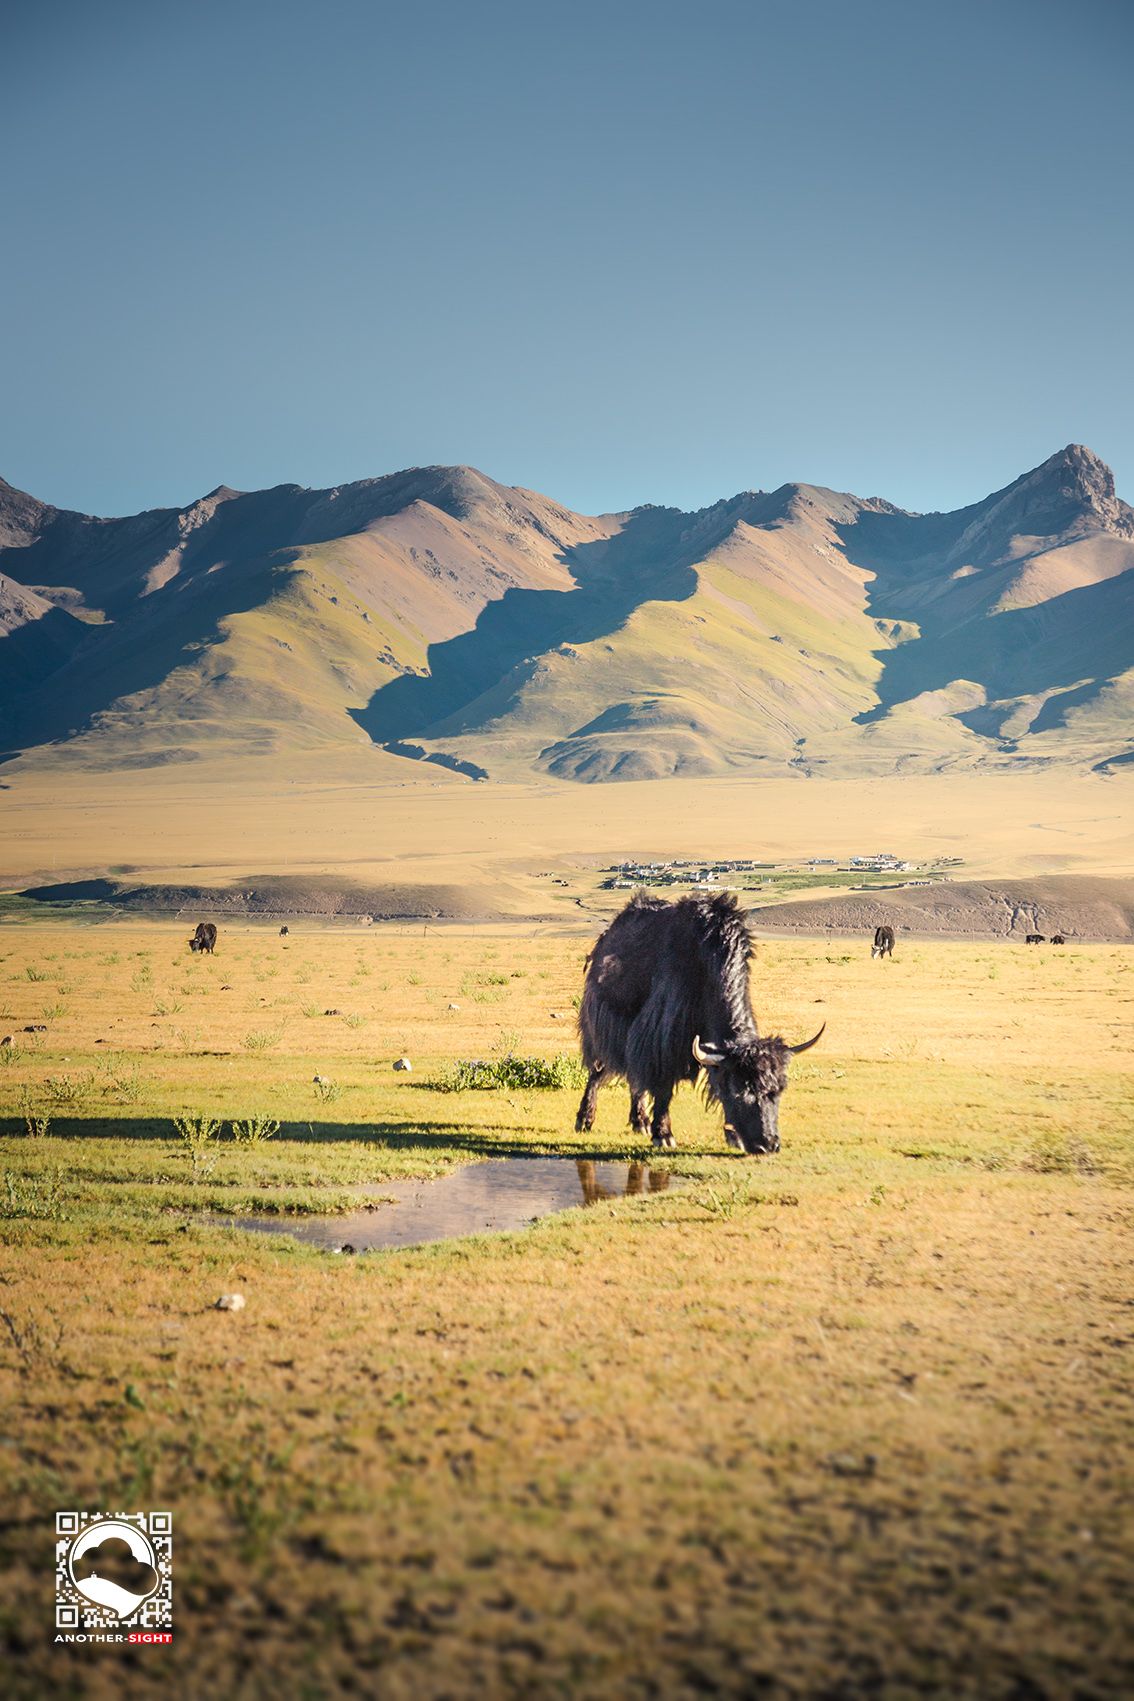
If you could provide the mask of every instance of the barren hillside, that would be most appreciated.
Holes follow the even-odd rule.
[[[222,487],[189,507],[109,520],[60,511],[0,483],[0,736],[20,764],[108,768],[372,744],[407,762],[426,758],[473,777],[599,781],[735,773],[838,776],[1060,765],[1099,769],[1134,758],[1134,512],[1116,496],[1111,472],[1088,450],[1073,445],[982,502],[950,514],[911,515],[887,503],[804,485],[745,492],[697,513],[654,507],[590,518],[466,468],[427,467],[318,492],[288,485],[248,494]]]

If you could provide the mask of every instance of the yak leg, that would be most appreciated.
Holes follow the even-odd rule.
[[[672,1096],[672,1087],[654,1095],[654,1104],[651,1134],[653,1145],[657,1148],[673,1148],[675,1144],[670,1121],[669,1108]]]
[[[590,1070],[586,1087],[578,1110],[575,1127],[576,1132],[587,1131],[593,1128],[597,1104],[597,1096],[603,1072],[601,1065]]]
[[[636,1133],[645,1134],[650,1131],[650,1117],[646,1105],[646,1094],[642,1092],[635,1092],[631,1090],[629,1124]]]

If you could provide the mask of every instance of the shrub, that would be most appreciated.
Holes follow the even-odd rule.
[[[94,1071],[87,1071],[75,1077],[65,1074],[46,1077],[43,1082],[43,1092],[56,1104],[68,1104],[80,1102],[91,1090],[94,1084]]]
[[[435,1085],[445,1091],[482,1090],[505,1088],[516,1090],[574,1088],[581,1088],[586,1083],[586,1073],[577,1057],[569,1054],[558,1054],[552,1058],[522,1057],[509,1054],[500,1058],[458,1060]]]
[[[26,1179],[18,1177],[14,1172],[6,1171],[4,1176],[5,1196],[0,1202],[0,1215],[9,1218],[45,1218],[51,1220],[67,1220],[62,1210],[62,1171],[58,1166],[50,1176]]]
[[[192,1172],[191,1179],[194,1184],[205,1181],[215,1167],[217,1160],[215,1156],[210,1159],[205,1158],[206,1149],[219,1133],[221,1122],[203,1112],[195,1116],[189,1115],[174,1119],[174,1127],[184,1144]]]
[[[245,1119],[231,1122],[233,1139],[239,1143],[250,1146],[255,1146],[273,1137],[279,1130],[279,1121],[270,1118],[266,1113],[257,1112]]]
[[[41,1110],[36,1104],[30,1087],[26,1085],[21,1090],[19,1098],[19,1111],[24,1117],[28,1136],[35,1138],[45,1138],[49,1131],[51,1119],[50,1113]]]
[[[255,1054],[262,1054],[265,1050],[278,1045],[283,1036],[284,1030],[282,1025],[277,1030],[252,1032],[245,1036],[242,1042],[244,1048]]]

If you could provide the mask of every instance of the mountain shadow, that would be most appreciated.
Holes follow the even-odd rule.
[[[512,588],[483,608],[472,630],[428,647],[428,676],[404,675],[378,689],[365,707],[349,713],[377,744],[394,744],[422,734],[466,708],[515,669],[562,645],[587,643],[615,633],[645,601],[685,601],[697,592],[697,574],[683,557],[682,534],[689,517],[674,509],[649,508],[635,511],[614,537],[569,548],[559,556],[573,573],[577,588],[570,591]]]
[[[218,641],[221,620],[260,607],[277,582],[281,566],[260,561],[243,565],[242,570],[208,577],[201,586],[191,582],[172,604],[156,601],[130,624],[87,627],[75,620],[83,639],[74,656],[33,690],[13,701],[8,736],[34,745],[65,738],[87,728],[116,701],[159,687],[190,653]],[[27,627],[0,641],[0,671],[8,649],[18,647]],[[52,616],[35,624],[45,628]]]

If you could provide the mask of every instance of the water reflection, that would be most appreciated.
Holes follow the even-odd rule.
[[[624,1186],[612,1190],[603,1185],[597,1177],[595,1160],[577,1160],[577,1169],[583,1195],[583,1203],[589,1206],[614,1197],[638,1195],[647,1192],[652,1194],[668,1190],[671,1179],[669,1170],[655,1170],[640,1162],[630,1163]],[[604,1170],[615,1166],[601,1165]]]
[[[642,1164],[548,1158],[506,1158],[470,1165],[437,1180],[381,1183],[363,1191],[376,1196],[355,1212],[334,1216],[213,1218],[220,1222],[258,1232],[288,1235],[325,1249],[355,1251],[422,1244],[435,1240],[487,1230],[504,1231],[520,1228],[545,1215],[574,1206],[592,1206],[618,1197],[660,1193],[671,1188],[671,1173]]]

